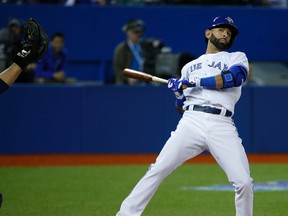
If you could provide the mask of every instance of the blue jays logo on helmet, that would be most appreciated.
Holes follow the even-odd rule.
[[[233,36],[234,37],[236,37],[239,32],[239,31],[234,22],[232,18],[223,16],[219,16],[217,17],[213,20],[212,25],[207,29],[211,29],[210,30],[217,27],[225,26],[231,29]]]

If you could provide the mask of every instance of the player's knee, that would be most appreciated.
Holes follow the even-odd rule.
[[[170,166],[169,163],[154,163],[156,164],[151,164],[149,168],[149,171],[155,175],[159,175],[165,178],[168,175],[174,170],[174,167]]]
[[[249,191],[253,190],[253,180],[252,178],[248,178],[246,179],[241,181],[236,184],[235,185],[235,191],[236,193],[240,193],[244,191]]]

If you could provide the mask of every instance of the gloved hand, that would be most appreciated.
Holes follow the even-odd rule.
[[[18,65],[24,70],[27,66],[27,65],[40,59],[46,51],[48,46],[48,38],[45,32],[42,27],[38,24],[36,20],[32,18],[30,18],[26,23],[24,29],[24,41],[22,41],[21,45],[22,47],[14,58],[13,61]]]
[[[169,79],[168,80],[168,88],[173,92],[183,91],[182,90],[182,80],[181,80],[177,78],[171,78]]]
[[[183,92],[182,85],[184,85],[185,83],[185,85],[189,83],[189,82],[190,81],[176,78],[170,78],[172,79],[168,79],[168,88],[174,93],[177,100],[183,100],[184,97]]]
[[[196,81],[195,83],[191,83],[187,80],[186,79],[170,78],[172,79],[168,79],[168,87],[171,91],[176,92],[183,92],[183,88],[184,89],[188,87],[195,87],[196,85]]]

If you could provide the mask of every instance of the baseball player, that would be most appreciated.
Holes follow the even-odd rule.
[[[25,38],[21,44],[21,48],[15,57],[14,57],[12,65],[0,73],[0,94],[7,90],[15,81],[20,74],[27,66],[27,65],[40,59],[45,52],[47,48],[48,44],[48,39],[46,34],[41,26],[37,22],[35,19],[30,18],[26,23],[24,29]],[[2,194],[0,192],[0,207],[1,207],[3,200]]]
[[[246,55],[242,52],[227,52],[234,42],[238,33],[238,29],[231,18],[221,16],[215,18],[206,30],[205,35],[207,46],[206,53],[202,55],[198,58],[188,63],[181,69],[181,79],[173,78],[168,80],[168,88],[174,92],[176,97],[176,106],[183,114],[181,119],[178,124],[176,129],[166,143],[154,163],[123,202],[117,216],[140,216],[163,180],[174,170],[187,160],[197,156],[205,150],[209,151],[226,174],[229,181],[235,188],[235,198],[236,216],[253,216],[253,180],[250,176],[249,166],[246,154],[236,128],[231,117],[234,115],[234,107],[241,94],[241,87],[248,76],[248,61]]]

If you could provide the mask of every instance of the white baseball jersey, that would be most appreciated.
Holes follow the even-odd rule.
[[[229,53],[224,51],[219,53],[209,54],[205,54],[194,60],[185,65],[182,69],[181,73],[183,78],[192,81],[194,77],[200,78],[213,76],[217,75],[221,73],[221,71],[226,70],[235,65],[240,65],[244,67],[248,70],[248,60],[246,56],[243,52],[237,52]],[[195,88],[189,88],[183,91],[186,98],[183,108],[185,110],[186,107],[190,105],[208,105],[216,107],[222,107],[234,113],[234,107],[241,95],[241,86],[216,91],[214,90],[212,91],[206,88],[201,87]]]

